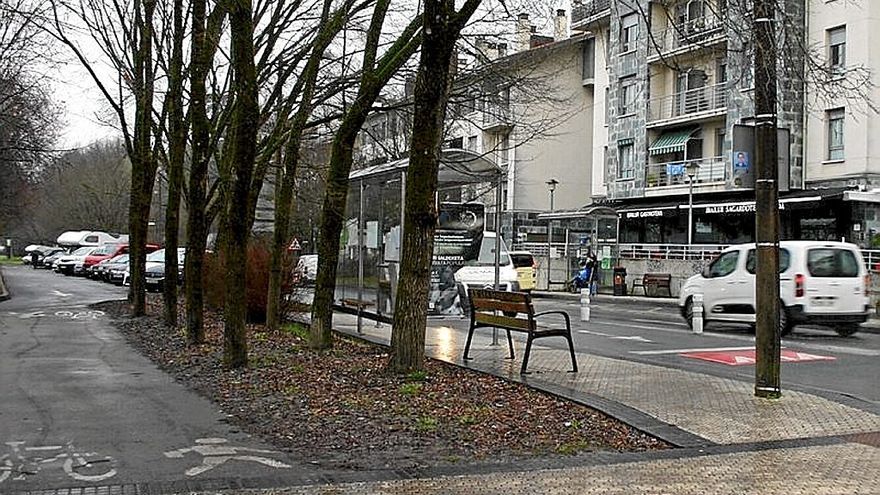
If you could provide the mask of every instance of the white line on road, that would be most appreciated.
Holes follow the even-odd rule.
[[[58,290],[53,290],[52,293],[60,297],[68,297],[72,295],[73,294],[68,293],[64,293]]]
[[[754,350],[755,346],[749,346],[747,347],[727,347],[705,348],[676,349],[662,350],[634,351],[630,351],[631,354],[644,355],[653,355],[676,354],[695,352],[718,352],[731,351],[750,350]]]

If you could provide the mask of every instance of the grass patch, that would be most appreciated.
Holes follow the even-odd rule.
[[[413,396],[418,395],[422,388],[422,383],[404,383],[399,387],[399,391],[402,395],[409,396]]]
[[[555,448],[556,453],[563,455],[572,455],[582,451],[589,450],[589,443],[583,440],[575,440],[577,441],[572,441],[561,444]]]
[[[308,341],[309,335],[309,329],[306,325],[297,322],[293,322],[283,326],[282,329],[283,331],[294,335],[304,341]]]
[[[13,257],[10,259],[6,259],[8,258],[4,255],[0,255],[0,265],[23,265],[19,257]]]
[[[417,371],[409,373],[406,377],[406,380],[410,382],[425,382],[427,379],[427,372],[423,371]]]
[[[432,432],[436,431],[439,425],[439,421],[435,418],[430,416],[423,416],[418,419],[416,423],[416,427],[419,431],[424,432]]]

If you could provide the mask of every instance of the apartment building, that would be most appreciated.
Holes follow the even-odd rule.
[[[592,125],[593,194],[616,208],[620,215],[619,241],[626,243],[665,244],[725,244],[752,240],[754,228],[753,162],[747,136],[754,112],[754,77],[750,3],[739,0],[688,0],[615,2],[608,0],[575,0],[571,28],[595,39],[595,90],[598,95]],[[870,236],[863,234],[876,227],[848,219],[859,211],[865,220],[873,215],[873,196],[867,191],[850,191],[853,186],[871,187],[878,169],[878,142],[867,139],[878,120],[866,107],[861,115],[841,102],[825,101],[818,108],[812,83],[822,78],[803,77],[806,68],[821,60],[817,72],[858,58],[864,66],[877,67],[879,45],[869,41],[877,36],[879,3],[813,0],[779,2],[783,44],[779,59],[778,123],[782,131],[780,167],[782,236],[789,238],[846,238],[867,243]],[[846,62],[846,36],[858,36],[859,45]],[[815,48],[809,57],[801,47]]]

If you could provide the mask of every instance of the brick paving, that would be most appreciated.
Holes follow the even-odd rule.
[[[266,495],[303,495],[307,494],[346,495],[375,494],[379,495],[490,494],[546,494],[550,495],[627,494],[687,495],[736,494],[787,495],[880,494],[880,449],[858,444],[846,443],[841,445],[764,450],[680,459],[667,459],[597,466],[405,480],[298,487],[289,489],[261,491]]]

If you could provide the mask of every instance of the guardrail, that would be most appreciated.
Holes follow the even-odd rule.
[[[726,82],[714,85],[691,89],[670,95],[648,99],[648,113],[647,120],[650,122],[675,118],[715,110],[727,108],[727,99]]]
[[[673,25],[663,29],[652,32],[655,48],[659,53],[663,53],[692,45],[701,45],[714,37],[719,37],[725,33],[722,29],[724,24],[722,19],[713,13]]]
[[[700,159],[679,161],[647,165],[645,169],[646,188],[678,186],[688,186],[687,166],[696,163],[699,167],[694,178],[695,184],[701,184],[723,182],[725,178],[725,163],[723,157],[710,157]]]

